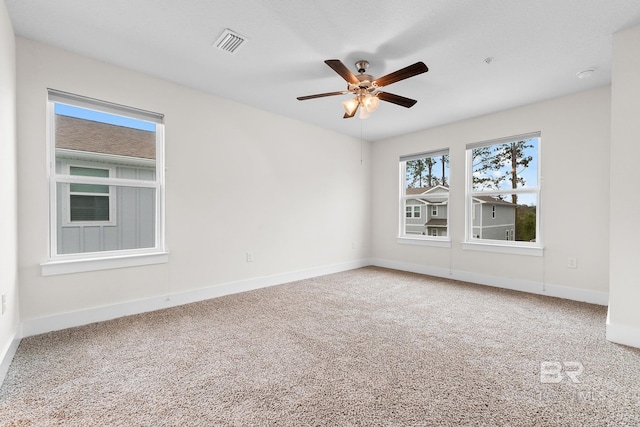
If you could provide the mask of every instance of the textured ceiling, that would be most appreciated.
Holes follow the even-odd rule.
[[[5,0],[17,35],[59,47],[349,135],[373,141],[609,84],[611,79],[612,33],[640,24],[640,0],[395,0],[344,1],[340,0],[238,0],[234,1],[196,0]],[[322,61],[339,58],[356,74],[354,63],[361,58],[371,62],[368,72],[378,77],[418,61],[426,62],[431,71],[384,88],[390,92],[419,100],[410,110],[385,102],[368,120],[342,119],[341,101],[349,98],[345,95],[298,102],[296,96],[343,90],[347,84]],[[233,56],[211,46],[226,27],[248,37],[249,41]],[[589,67],[597,70],[590,79],[577,79],[576,73]],[[491,65],[483,59],[493,57]]]

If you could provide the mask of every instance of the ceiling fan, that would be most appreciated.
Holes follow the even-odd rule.
[[[347,90],[297,97],[299,101],[337,95],[354,94],[355,98],[342,102],[345,113],[343,119],[354,117],[359,107],[361,107],[359,117],[363,119],[367,117],[378,108],[380,100],[388,102],[408,108],[412,107],[417,101],[412,99],[386,92],[381,91],[380,88],[405,79],[427,72],[429,68],[421,61],[376,79],[371,75],[365,73],[369,65],[368,61],[364,60],[357,61],[355,65],[359,74],[355,76],[340,60],[333,59],[323,61],[348,83]]]

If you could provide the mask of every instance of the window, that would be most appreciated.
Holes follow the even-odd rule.
[[[406,206],[406,218],[420,218],[421,216],[421,207],[418,205],[414,205],[412,206]]]
[[[114,187],[106,185],[72,183],[62,189],[69,191],[60,197],[67,201],[61,208],[63,226],[82,225],[115,225],[116,200]],[[103,166],[95,167],[87,163],[62,161],[62,169],[71,176],[84,176],[108,178],[113,175],[114,169]]]
[[[529,134],[473,144],[467,146],[467,234],[466,243],[499,244],[504,241],[513,246],[541,249],[539,214],[540,197],[539,176],[540,133]]]
[[[400,200],[399,243],[411,243],[402,239],[409,238],[413,241],[420,239],[427,241],[436,239],[448,241],[448,211],[449,189],[449,156],[448,149],[405,156],[400,157],[400,187],[401,195]]]
[[[50,140],[50,262],[108,258],[164,253],[163,206],[163,115],[61,92],[50,90],[48,123]]]

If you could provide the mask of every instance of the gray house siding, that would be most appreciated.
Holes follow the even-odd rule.
[[[112,212],[111,224],[87,224],[77,225],[69,222],[68,202],[69,184],[59,183],[56,192],[57,204],[57,249],[59,254],[64,254],[129,249],[147,248],[155,246],[155,190],[151,188],[121,187],[110,186],[111,191],[115,193],[112,200],[116,207]],[[120,178],[146,180],[153,180],[155,175],[155,168],[125,166],[99,162],[92,163],[84,161],[81,166],[100,168],[115,167],[116,177]],[[55,165],[59,173],[62,169],[64,161],[74,164],[74,160],[62,159],[58,158]]]
[[[426,211],[424,203],[420,202],[419,200],[414,199],[410,199],[406,201],[406,206],[420,206],[420,218],[407,218],[405,212],[405,218],[406,234],[417,234],[422,235],[425,231]]]
[[[495,203],[488,202],[484,203],[474,202],[472,207],[473,211],[473,229],[472,233],[475,238],[497,240],[509,240],[508,236],[513,236],[515,231],[515,206],[499,202]]]

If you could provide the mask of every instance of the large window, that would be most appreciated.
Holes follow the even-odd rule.
[[[473,144],[467,147],[467,235],[466,242],[473,243],[502,244],[525,247],[541,248],[541,242],[539,218],[540,195],[539,176],[540,133],[530,134]]]
[[[56,91],[50,90],[49,94],[50,180],[50,261],[57,261],[116,257],[164,252],[163,207],[163,115]]]
[[[449,154],[447,149],[438,151],[405,156],[400,158],[400,179],[401,183],[400,220],[399,235],[400,239],[447,240],[449,235],[448,226],[449,176]]]

